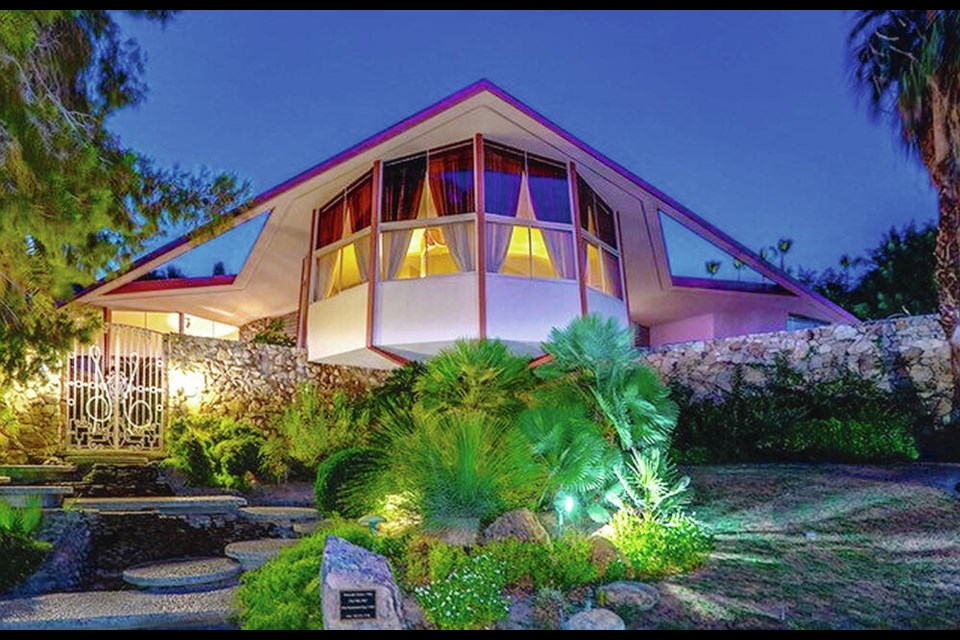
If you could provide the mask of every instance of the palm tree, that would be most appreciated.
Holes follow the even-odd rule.
[[[849,37],[848,45],[856,88],[867,97],[871,116],[892,118],[906,147],[922,161],[939,196],[939,223],[935,250],[940,322],[950,345],[951,367],[954,383],[954,415],[960,410],[960,266],[960,112],[960,10],[860,10]]]
[[[780,267],[781,271],[785,271],[785,257],[792,247],[794,242],[791,238],[780,238],[776,245],[777,252],[780,258]]]
[[[712,260],[705,262],[705,268],[707,272],[711,277],[715,277],[721,266],[721,262]]]

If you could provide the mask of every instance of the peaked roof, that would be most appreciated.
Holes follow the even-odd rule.
[[[221,233],[244,221],[259,207],[312,179],[394,138],[436,116],[482,93],[487,92],[521,112],[607,168],[665,203],[679,214],[690,229],[714,242],[719,247],[790,292],[811,299],[846,321],[859,322],[857,318],[835,303],[808,288],[673,198],[592,147],[488,80],[481,79],[339,153],[266,190],[215,220],[160,247],[139,258],[123,269],[102,279],[78,293],[72,300],[76,301],[86,297],[118,279],[139,270],[146,271],[166,255],[192,243],[197,245],[196,238],[210,239],[203,233],[210,225],[222,225]],[[223,224],[223,217],[235,218],[233,224]]]

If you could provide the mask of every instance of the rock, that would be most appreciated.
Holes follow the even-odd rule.
[[[506,618],[496,623],[496,629],[501,630],[525,630],[533,628],[536,626],[534,622],[535,612],[530,598],[519,594],[510,595],[510,602],[508,614]]]
[[[638,581],[618,581],[598,588],[597,593],[598,601],[605,606],[617,609],[623,608],[628,609],[632,612],[640,612],[649,610],[655,607],[660,599],[659,593],[656,588]]]
[[[486,543],[510,538],[525,542],[549,543],[550,539],[546,530],[533,513],[528,509],[518,509],[504,514],[495,520],[483,531],[482,542]]]
[[[591,563],[598,571],[601,576],[605,575],[611,563],[618,562],[628,568],[628,575],[632,575],[632,570],[623,553],[613,545],[611,541],[606,538],[595,535],[588,538],[591,546],[590,553],[590,559]]]
[[[385,558],[335,536],[328,536],[323,554],[320,577],[321,583],[321,603],[325,629],[334,630],[399,630],[405,628],[401,593],[393,577],[389,563]],[[350,591],[373,591],[375,595],[375,616],[370,619],[341,619],[341,599]]]
[[[463,518],[448,523],[448,526],[435,532],[432,535],[444,543],[450,545],[468,547],[477,545],[479,537],[479,520]]]
[[[607,609],[597,608],[578,613],[571,617],[563,627],[568,630],[625,630],[625,622],[615,613]]]
[[[426,618],[424,611],[415,597],[407,595],[403,597],[402,606],[407,630],[429,630],[431,627]]]

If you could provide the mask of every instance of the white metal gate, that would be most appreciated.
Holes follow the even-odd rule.
[[[140,328],[111,324],[89,345],[76,344],[66,363],[63,389],[66,407],[66,450],[92,450],[155,451],[162,448],[166,413],[167,387],[163,334]]]

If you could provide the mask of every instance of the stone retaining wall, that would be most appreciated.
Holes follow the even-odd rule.
[[[304,351],[286,347],[171,334],[167,338],[168,375],[171,393],[170,400],[175,410],[197,410],[218,415],[239,415],[260,423],[289,403],[301,382],[314,382],[323,390],[345,389],[350,392],[360,392],[381,383],[387,375],[386,371],[310,363]],[[203,380],[203,391],[191,398],[175,391],[179,381],[185,379],[189,381],[198,376]]]
[[[674,378],[692,388],[696,397],[717,396],[729,391],[736,365],[742,365],[746,381],[761,384],[778,357],[783,357],[790,366],[806,375],[819,379],[833,377],[841,369],[850,369],[865,377],[876,379],[884,389],[910,379],[923,397],[941,415],[949,414],[952,383],[949,366],[949,348],[935,316],[915,316],[906,318],[865,323],[856,326],[834,325],[805,330],[785,331],[671,345],[647,351],[643,359],[668,378]]]

